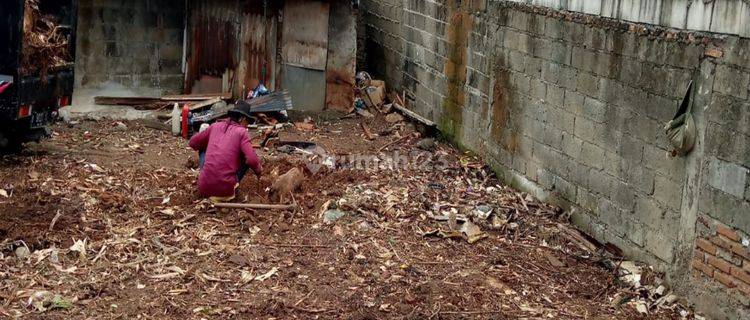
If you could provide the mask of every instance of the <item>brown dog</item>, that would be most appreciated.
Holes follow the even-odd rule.
[[[280,203],[285,203],[285,197],[300,188],[302,183],[305,179],[305,171],[299,167],[294,167],[286,173],[278,177],[270,187],[269,196],[271,200]]]

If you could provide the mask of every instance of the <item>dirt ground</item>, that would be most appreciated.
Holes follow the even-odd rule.
[[[410,125],[360,118],[317,118],[315,131],[283,130],[280,139],[315,141],[333,156],[327,163],[298,154],[287,154],[272,148],[260,150],[265,171],[260,180],[251,175],[242,182],[237,202],[271,202],[266,191],[276,176],[295,166],[306,168],[308,175],[300,190],[286,199],[301,205],[296,211],[270,211],[215,208],[196,193],[196,154],[187,148],[186,141],[130,121],[126,129],[110,121],[86,121],[74,126],[56,125],[52,139],[30,146],[22,154],[0,158],[0,203],[0,316],[47,319],[254,319],[383,319],[514,319],[518,318],[587,319],[680,318],[677,308],[651,307],[649,315],[639,314],[631,301],[639,300],[639,293],[623,284],[595,253],[589,252],[566,236],[566,213],[501,185],[481,161],[442,143],[417,147],[421,139]],[[367,140],[360,125],[364,123],[378,138]],[[492,210],[491,218],[477,216],[477,206]],[[335,212],[344,216],[324,223]]]

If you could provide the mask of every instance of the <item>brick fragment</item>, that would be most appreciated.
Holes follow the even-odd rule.
[[[738,233],[734,230],[731,228],[720,223],[718,223],[716,227],[717,229],[717,233],[724,236],[725,237],[730,240],[736,242],[740,241],[740,237]]]
[[[705,261],[705,254],[702,250],[698,249],[697,248],[694,252],[694,259],[695,259],[702,262]],[[745,262],[746,264],[750,263],[750,262]]]
[[[739,267],[742,265],[742,258],[737,255],[733,254],[730,250],[720,248],[718,249],[717,250],[716,257],[724,260],[731,264],[736,266]]]
[[[728,274],[731,272],[732,266],[730,263],[722,259],[716,257],[710,256],[708,256],[707,259],[708,264],[723,272]]]
[[[722,284],[729,288],[733,288],[737,286],[736,281],[731,275],[721,272],[717,271],[714,274],[714,278]]]
[[[746,272],[750,272],[750,260],[745,259],[744,261],[743,259],[743,268]]]
[[[750,284],[750,273],[748,273],[740,268],[733,267],[731,271],[731,275],[737,279],[745,283]]]
[[[734,254],[738,255],[746,259],[750,260],[750,251],[747,250],[749,249],[745,247],[741,244],[732,242],[734,243],[729,243],[731,250]]]
[[[718,236],[714,236],[710,238],[710,242],[715,245],[721,248],[728,249],[726,250],[731,250],[731,247],[729,242]]]
[[[692,261],[692,265],[695,270],[699,270],[700,271],[704,274],[709,277],[713,277],[714,275],[714,269],[713,267],[702,262],[694,259]]]
[[[705,239],[701,238],[696,241],[698,248],[711,255],[715,255],[717,250],[716,246],[712,244],[712,243]]]
[[[716,58],[720,58],[724,55],[723,51],[717,48],[708,48],[704,53],[705,56]]]

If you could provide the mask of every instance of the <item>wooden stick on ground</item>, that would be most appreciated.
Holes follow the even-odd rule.
[[[400,94],[396,93],[396,102],[400,105],[406,107],[406,105],[404,101],[404,98],[403,100]],[[403,92],[404,96],[405,98],[405,92]]]
[[[411,135],[407,135],[403,137],[393,141],[379,148],[377,152],[381,152],[388,147],[405,140],[409,138],[410,136]]]
[[[255,204],[247,203],[249,204],[241,203],[218,203],[214,204],[215,207],[224,208],[249,209],[272,210],[289,210],[297,208],[297,204],[284,205],[262,204]]]
[[[376,138],[375,136],[370,130],[365,123],[360,123],[360,125],[362,128],[367,139],[369,140],[373,140]]]
[[[48,229],[49,231],[53,231],[55,225],[62,215],[62,213],[59,209],[56,214],[51,221],[51,222]]]
[[[266,247],[288,248],[330,248],[333,246],[327,245],[315,245],[293,244],[276,244],[272,243],[270,244],[252,244],[249,246]]]

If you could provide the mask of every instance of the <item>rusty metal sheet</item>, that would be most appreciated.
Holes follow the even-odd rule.
[[[317,70],[326,70],[328,43],[328,29],[330,6],[329,2],[302,0],[287,0],[284,7],[284,16],[282,30],[282,55],[283,63],[288,65]]]
[[[326,80],[327,84],[326,97],[326,108],[348,112],[352,109],[355,97],[354,95],[357,47],[356,28],[356,14],[353,9],[349,0],[335,0],[331,2],[329,36],[329,40],[333,45],[329,47],[326,72]]]
[[[275,91],[277,88],[277,73],[280,68],[278,68],[278,55],[277,51],[280,32],[278,31],[279,25],[279,15],[273,14],[268,17],[268,23],[266,27],[267,32],[266,41],[266,50],[268,65],[266,87],[270,90]]]
[[[238,62],[239,6],[239,0],[223,0],[213,1],[191,0],[188,4],[189,17],[188,22],[189,47],[187,59],[188,70],[187,70],[185,88],[187,93],[217,92],[224,91],[231,81],[233,83],[233,74]]]
[[[221,76],[228,69],[232,69],[235,65],[236,61],[235,57],[236,43],[236,27],[230,22],[209,18],[200,20],[200,22],[193,31],[193,57],[195,60],[198,74],[203,75]]]
[[[266,60],[266,20],[263,12],[263,8],[257,8],[259,7],[251,4],[253,3],[248,1],[242,23],[242,41],[243,49],[241,67],[243,74],[243,84],[249,91],[256,87],[262,82],[266,83],[268,63]]]
[[[276,68],[276,37],[277,19],[276,14],[280,5],[275,2],[256,0],[244,2],[244,11],[241,25],[242,41],[241,58],[238,77],[241,82],[241,87],[251,90],[262,83],[271,90],[275,89],[274,81]]]

